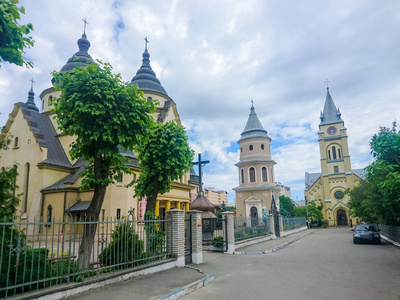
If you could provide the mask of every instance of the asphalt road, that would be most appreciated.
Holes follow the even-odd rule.
[[[200,266],[205,273],[215,273],[215,280],[210,284],[182,298],[183,299],[219,299],[275,299],[356,299],[369,300],[391,299],[400,300],[400,249],[382,240],[382,245],[354,245],[352,241],[352,233],[349,228],[331,228],[318,230],[276,252],[267,254],[239,255],[226,255],[216,254],[207,256],[208,260]]]

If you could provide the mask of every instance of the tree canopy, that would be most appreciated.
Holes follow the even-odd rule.
[[[141,173],[139,178],[135,187],[135,194],[139,197],[147,197],[146,211],[150,211],[154,212],[156,204],[157,194],[163,194],[171,190],[171,182],[180,178],[191,168],[194,152],[190,149],[185,131],[183,127],[171,121],[165,124],[155,123],[152,126],[146,139],[142,140],[136,148],[141,168]]]
[[[145,100],[143,93],[139,94],[135,85],[131,86],[126,82],[122,81],[120,74],[113,74],[111,65],[97,61],[85,67],[77,67],[70,73],[53,71],[55,89],[62,92],[61,97],[55,100],[55,111],[57,115],[57,122],[62,133],[68,135],[77,137],[71,145],[70,155],[73,160],[83,157],[88,164],[82,174],[82,189],[93,189],[94,193],[91,203],[86,213],[87,220],[98,221],[107,186],[115,181],[119,172],[130,173],[128,167],[123,163],[127,162],[120,153],[119,146],[131,151],[135,145],[148,134],[148,130],[154,121],[149,114],[155,111],[154,102]],[[84,225],[91,228],[85,228],[84,234],[79,252],[79,267],[87,267],[89,263],[90,253],[96,229],[96,223]]]
[[[292,216],[293,218],[294,214],[295,206],[291,198],[287,197],[283,195],[280,195],[279,197],[280,209],[280,213],[284,216]]]
[[[391,128],[381,127],[378,133],[373,136],[370,143],[371,153],[376,160],[373,163],[366,167],[367,173],[365,182],[361,182],[359,186],[347,191],[350,196],[349,206],[353,216],[360,217],[364,220],[370,222],[375,222],[390,225],[400,225],[400,132],[397,128],[397,124],[394,122]]]
[[[34,30],[32,24],[23,25],[19,25],[17,21],[21,19],[21,14],[26,14],[23,6],[17,7],[19,0],[1,0],[0,5],[0,63],[1,60],[21,66],[25,65],[28,67],[33,67],[32,62],[26,61],[23,57],[24,49],[32,47],[35,43],[29,33]]]

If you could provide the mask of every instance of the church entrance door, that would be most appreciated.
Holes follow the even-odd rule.
[[[253,208],[252,206],[250,210],[251,226],[253,227],[258,226],[258,211],[256,207],[254,205]]]
[[[340,226],[346,226],[348,225],[347,220],[346,212],[343,210],[341,209],[337,211],[337,225]]]

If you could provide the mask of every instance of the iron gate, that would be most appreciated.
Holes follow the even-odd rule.
[[[189,215],[187,219],[185,219],[185,264],[191,263],[192,261],[192,215]]]
[[[203,218],[202,221],[202,244],[205,245],[210,245],[213,239],[220,236],[223,238],[223,244],[222,248],[214,248],[213,252],[214,251],[217,251],[226,252],[228,247],[227,238],[228,234],[227,233],[227,218]],[[225,226],[223,224],[224,222]]]

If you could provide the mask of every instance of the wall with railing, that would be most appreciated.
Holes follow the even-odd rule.
[[[393,226],[383,225],[379,225],[379,229],[381,230],[380,234],[384,236],[395,242],[400,243],[400,226]]]
[[[267,218],[257,218],[235,217],[234,220],[234,231],[235,241],[238,241],[247,239],[261,236],[265,236],[271,233],[269,222]]]
[[[172,256],[172,240],[167,238],[166,229],[170,225],[169,221],[159,220],[136,221],[131,219],[116,219],[110,218],[96,222],[37,222],[29,223],[17,221],[13,222],[0,222],[0,298],[7,297],[29,291],[66,283],[83,281],[86,277],[100,276],[104,273],[108,273],[162,260]],[[78,264],[79,254],[79,249],[82,239],[82,233],[88,223],[96,225],[94,240],[89,256],[90,265],[85,268],[80,268]],[[35,236],[27,236],[25,232],[40,232]]]
[[[306,226],[306,218],[304,217],[293,217],[295,218],[289,217],[283,217],[282,220],[283,226],[283,230],[285,231],[294,229]]]

